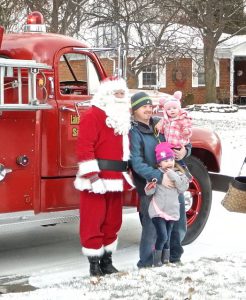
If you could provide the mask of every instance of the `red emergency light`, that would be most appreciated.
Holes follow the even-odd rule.
[[[40,12],[36,11],[34,11],[30,13],[27,18],[27,24],[44,24],[44,20],[43,16]]]
[[[37,11],[33,11],[28,15],[26,25],[24,25],[24,31],[27,32],[46,32],[46,27],[44,23],[44,19],[42,14],[41,13]]]

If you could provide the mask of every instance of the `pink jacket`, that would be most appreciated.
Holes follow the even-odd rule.
[[[180,114],[175,118],[169,118],[164,110],[164,116],[162,126],[162,128],[160,132],[164,134],[167,141],[168,142],[174,146],[177,147],[188,144],[190,142],[190,138],[192,134],[192,119],[185,110],[181,109]]]

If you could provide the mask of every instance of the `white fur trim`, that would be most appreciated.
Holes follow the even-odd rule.
[[[105,186],[107,191],[116,192],[124,191],[123,190],[123,180],[119,179],[103,179],[103,182]]]
[[[123,180],[119,179],[102,179],[103,182],[106,188],[106,191],[111,192],[119,192],[123,191]],[[81,191],[86,190],[91,190],[91,184],[89,179],[83,178],[77,176],[74,182],[74,186],[76,189]]]
[[[79,162],[78,167],[79,165],[79,167],[78,171],[77,176],[82,176],[89,173],[94,172],[99,172],[100,170],[98,165],[98,161],[96,160],[89,160],[87,161]]]
[[[118,240],[117,238],[114,242],[106,246],[104,246],[105,251],[108,252],[115,252],[117,248]]]
[[[122,173],[125,179],[128,183],[128,184],[132,186],[132,189],[136,187],[135,186],[132,180],[132,179],[128,173],[124,172]]]
[[[129,160],[130,156],[129,140],[129,138],[128,134],[124,134],[126,135],[123,135],[123,161],[125,161]]]
[[[86,256],[96,256],[101,257],[104,253],[104,248],[102,247],[98,249],[95,249],[82,247],[82,253]]]
[[[114,91],[124,90],[127,94],[128,90],[127,85],[125,80],[122,78],[118,78],[120,79],[111,80],[107,79],[102,81],[99,87],[98,92],[99,94],[108,95],[112,95]]]

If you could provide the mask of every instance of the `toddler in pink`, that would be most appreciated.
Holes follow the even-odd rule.
[[[172,148],[176,148],[178,149],[184,146],[190,142],[190,138],[192,134],[192,119],[185,110],[181,108],[181,104],[182,92],[177,90],[173,95],[167,95],[160,100],[160,105],[163,109],[163,117],[156,126],[156,129],[161,133],[165,135],[166,141],[172,145]]]

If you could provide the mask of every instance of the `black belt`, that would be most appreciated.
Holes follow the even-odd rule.
[[[98,163],[100,171],[101,170],[107,170],[123,172],[128,170],[128,162],[126,161],[110,160],[98,159]]]

